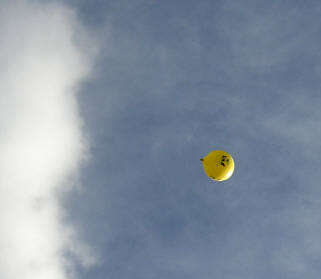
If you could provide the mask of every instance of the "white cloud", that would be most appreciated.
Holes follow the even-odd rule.
[[[8,279],[62,279],[72,277],[72,264],[64,255],[69,252],[77,255],[85,266],[92,263],[94,259],[86,245],[77,240],[77,236],[73,230],[62,222],[63,212],[56,195],[66,187],[72,187],[72,178],[86,156],[86,141],[82,132],[82,124],[77,109],[76,92],[80,82],[90,74],[90,63],[92,56],[84,47],[75,43],[75,39],[85,42],[82,36],[86,36],[72,10],[57,4],[39,4],[35,2],[16,1],[13,3],[3,2],[0,12],[0,91],[0,225],[0,277]]]

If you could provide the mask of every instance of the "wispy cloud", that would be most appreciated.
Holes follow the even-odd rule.
[[[235,1],[225,1],[223,6],[224,16],[220,21],[223,36],[227,41],[231,50],[234,54],[233,58],[237,64],[248,67],[257,71],[265,71],[273,67],[288,63],[292,59],[297,59],[309,52],[315,52],[317,44],[319,40],[317,34],[318,30],[318,26],[313,23],[317,20],[320,9],[316,2],[312,5],[292,5],[290,8],[287,4],[278,2],[274,3],[268,2],[264,4],[253,1],[247,1],[235,3]],[[304,49],[301,48],[304,44]]]
[[[77,240],[77,236],[71,227],[63,223],[63,211],[59,204],[57,196],[60,191],[73,186],[73,179],[80,165],[86,157],[86,141],[82,132],[82,123],[77,110],[76,92],[80,82],[89,75],[92,56],[79,43],[85,35],[73,11],[59,4],[38,4],[34,2],[17,1],[13,3],[4,2],[0,11],[0,91],[0,222],[1,226],[0,237],[0,277],[8,279],[18,278],[33,279],[43,278],[52,279],[62,279],[72,277],[72,263],[64,256],[68,253],[78,256],[85,266],[94,262],[94,258],[86,245]]]

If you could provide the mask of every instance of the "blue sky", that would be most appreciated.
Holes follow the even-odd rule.
[[[75,32],[75,48],[80,57],[80,64],[90,60],[91,74],[72,75],[79,92],[75,99],[82,136],[87,145],[87,161],[77,168],[76,186],[61,195],[59,206],[64,211],[62,224],[70,225],[96,260],[94,264],[82,265],[84,261],[69,255],[75,278],[103,279],[108,278],[167,279],[194,278],[250,279],[259,278],[320,278],[321,239],[320,166],[321,142],[321,54],[320,19],[321,5],[320,1],[162,1],[148,0],[126,1],[70,1],[58,2],[60,9],[72,9],[76,23],[83,27],[80,33]],[[224,149],[233,156],[236,168],[231,179],[220,183],[209,180],[204,173],[199,159],[213,149]],[[76,62],[70,71],[79,69]]]
[[[73,196],[72,214],[88,239],[104,260],[104,264],[88,273],[83,277],[116,278],[318,278],[320,271],[320,220],[319,216],[320,138],[320,3],[313,1],[270,2],[260,1],[136,1],[100,2],[95,5],[85,3],[79,8],[83,20],[98,30],[103,46],[102,56],[98,59],[99,79],[86,85],[80,102],[87,128],[92,138],[93,161],[82,173],[86,191],[79,196]],[[231,180],[223,183],[213,183],[205,177],[198,159],[213,149],[225,149],[235,157],[236,171]]]

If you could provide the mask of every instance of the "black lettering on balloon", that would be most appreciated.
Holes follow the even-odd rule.
[[[229,161],[229,160],[226,155],[222,155],[221,163],[220,164],[225,167],[225,163],[224,162],[228,163]]]

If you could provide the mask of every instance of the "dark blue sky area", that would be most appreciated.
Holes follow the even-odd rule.
[[[321,134],[320,49],[320,19],[321,3],[317,1],[145,1],[68,1],[78,12],[80,19],[100,45],[101,50],[94,69],[94,79],[85,83],[79,99],[86,132],[90,141],[92,157],[81,176],[84,189],[71,193],[67,202],[71,220],[100,257],[101,263],[89,270],[79,270],[79,278],[105,279],[200,278],[243,279],[272,278],[320,278],[321,236],[320,209],[320,138]],[[222,149],[232,154],[236,165],[235,173],[230,180],[220,183],[210,181],[204,173],[199,159],[213,149]]]

